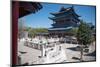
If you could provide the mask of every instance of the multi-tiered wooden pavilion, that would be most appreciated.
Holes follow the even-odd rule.
[[[76,27],[78,27],[80,21],[79,17],[81,17],[77,14],[76,13],[73,6],[71,7],[66,8],[62,7],[59,12],[54,13],[50,13],[52,16],[53,14],[53,17],[49,17],[49,19],[53,20],[52,28],[49,28],[48,30],[51,35],[54,35],[63,36],[67,34],[68,36],[68,31],[73,28]]]

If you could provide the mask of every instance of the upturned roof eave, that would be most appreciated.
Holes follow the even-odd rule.
[[[28,2],[19,2],[19,10],[20,8],[19,15],[20,13],[19,18],[20,18],[29,14],[38,12],[39,10],[43,8],[41,4],[37,2],[38,3]],[[28,6],[25,5],[28,4]],[[22,11],[22,9],[23,9],[23,10]]]
[[[67,10],[60,12],[50,13],[51,15],[56,16],[60,14],[65,13],[72,10],[74,14],[78,17],[82,17],[80,15],[76,14],[76,13],[73,8],[71,10],[71,6],[69,10],[65,9]]]

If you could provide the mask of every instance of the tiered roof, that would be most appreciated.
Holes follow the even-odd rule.
[[[65,17],[64,14],[69,15],[71,14],[72,15],[77,18],[75,19],[78,19],[78,17],[81,17],[77,14],[76,13],[73,6],[71,7],[66,8],[62,7],[59,12],[51,13],[49,13],[55,17],[49,17],[49,19],[54,20]]]
[[[58,11],[60,12],[51,13],[49,13],[53,15],[53,17],[50,17],[48,18],[52,20],[56,22],[51,25],[54,27],[47,29],[50,31],[67,31],[73,28],[73,27],[77,27],[78,26],[77,22],[78,24],[80,20],[79,17],[80,17],[75,11],[73,6],[71,7],[67,7],[69,8],[60,7],[62,8]],[[70,21],[71,20],[73,21]]]

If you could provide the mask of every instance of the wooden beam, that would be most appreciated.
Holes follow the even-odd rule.
[[[17,1],[13,1],[12,4],[12,65],[17,65],[17,45],[18,47],[17,42],[18,38],[17,40],[18,36],[17,38],[18,34],[18,24],[19,10],[19,2]]]

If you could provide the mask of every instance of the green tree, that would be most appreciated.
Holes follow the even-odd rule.
[[[77,35],[78,27],[74,27],[76,28],[71,28],[73,29],[69,30],[70,35],[75,36],[76,38]]]
[[[83,50],[84,48],[82,47],[89,45],[92,41],[92,34],[91,27],[85,22],[81,21],[77,34],[77,38],[78,42],[81,46],[80,52],[81,54],[80,60],[83,61]]]
[[[25,28],[25,23],[23,19],[19,20],[18,21],[18,38],[22,38],[23,36],[23,32]]]
[[[47,33],[49,31],[45,28],[34,28],[28,27],[27,26],[26,31],[28,31],[29,38],[30,37],[32,37],[39,33]]]

